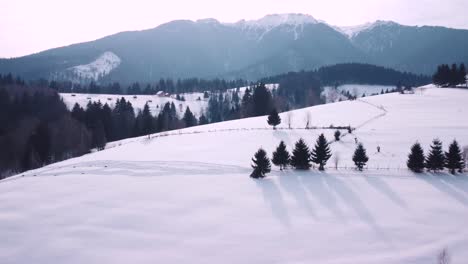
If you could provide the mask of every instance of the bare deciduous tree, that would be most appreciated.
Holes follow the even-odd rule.
[[[340,154],[339,152],[335,152],[333,156],[333,160],[335,167],[336,171],[337,170],[339,165],[340,159]]]
[[[437,259],[437,263],[440,264],[449,264],[450,262],[450,256],[447,249],[445,247],[439,254]]]
[[[308,111],[307,110],[305,117],[306,126],[305,129],[310,129],[311,119],[311,113]]]
[[[287,115],[287,120],[288,128],[291,129],[292,121],[293,117],[293,113],[292,112],[288,112]]]

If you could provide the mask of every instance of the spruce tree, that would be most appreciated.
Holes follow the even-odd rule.
[[[354,153],[353,157],[353,161],[359,171],[362,171],[369,159],[366,153],[366,151],[362,143],[359,143]]]
[[[457,141],[455,139],[449,147],[449,151],[445,153],[446,157],[446,167],[453,175],[457,171],[461,173],[465,165],[464,166],[464,161],[463,159],[461,150]]]
[[[338,130],[336,130],[334,134],[335,139],[336,141],[340,141],[341,137],[341,132]]]
[[[202,114],[199,119],[199,125],[204,125],[208,124],[208,121],[205,115],[203,114]]]
[[[408,156],[407,167],[412,171],[417,173],[421,173],[424,169],[425,166],[424,163],[425,158],[423,149],[420,144],[417,142],[411,147],[411,151]]]
[[[300,139],[295,145],[295,149],[293,150],[293,154],[291,158],[291,165],[295,168],[301,170],[306,170],[310,169],[311,166],[310,161],[310,151],[303,139]]]
[[[324,172],[325,168],[324,167],[331,156],[331,153],[328,142],[324,135],[325,134],[321,134],[317,140],[314,149],[312,150],[311,157],[311,161],[319,165],[319,170]]]
[[[459,68],[458,79],[458,83],[461,84],[465,84],[466,82],[466,76],[467,74],[466,69],[464,64],[462,63]]]
[[[195,116],[193,114],[188,106],[187,107],[182,120],[184,121],[186,127],[192,127],[197,125],[197,120]]]
[[[142,118],[142,134],[144,135],[148,135],[148,138],[150,138],[150,134],[154,131],[154,119],[151,113],[148,103],[146,103],[143,110],[141,118]]]
[[[256,86],[254,90],[252,95],[253,113],[254,116],[261,116],[266,115],[271,111],[273,102],[271,92],[266,88],[265,84],[261,83],[260,84]]]
[[[271,170],[271,164],[266,152],[261,147],[255,154],[253,159],[252,157],[252,163],[253,161],[252,168],[254,169],[250,176],[250,177],[255,178],[264,178],[266,173],[269,173]]]
[[[442,143],[439,139],[434,139],[431,146],[431,149],[426,159],[426,168],[435,172],[439,171],[444,169],[445,163],[445,156],[442,149]]]
[[[276,129],[276,126],[280,124],[281,123],[281,119],[276,109],[273,109],[268,117],[268,119],[267,121],[269,125],[273,126],[273,129]]]
[[[281,170],[290,164],[290,158],[291,160],[290,154],[287,150],[284,141],[281,141],[279,145],[276,150],[276,151],[273,152],[273,157],[272,161],[274,165],[279,166]]]

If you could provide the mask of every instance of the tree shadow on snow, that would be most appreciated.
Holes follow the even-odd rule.
[[[378,224],[376,220],[370,211],[356,193],[352,189],[348,187],[346,183],[337,176],[328,175],[325,173],[320,174],[322,175],[317,175],[318,177],[322,177],[328,185],[337,195],[341,197],[345,204],[353,210],[359,217],[363,221],[369,225],[379,238],[384,240],[388,244],[390,243],[389,239],[382,229]]]
[[[303,208],[308,214],[315,218],[316,218],[316,214],[304,188],[296,173],[292,173],[288,170],[280,172],[278,179],[279,179],[279,183],[283,189],[287,192],[296,200],[297,204]]]
[[[448,195],[463,205],[463,206],[468,207],[468,197],[463,193],[459,189],[459,187],[454,187],[455,181],[449,178],[455,176],[445,173],[433,173],[425,172],[427,173],[418,174],[414,176],[424,181],[432,186],[439,191]]]
[[[294,174],[300,173],[300,176],[297,176],[300,178],[301,182],[304,186],[310,193],[313,196],[326,208],[330,210],[330,211],[335,217],[337,219],[341,222],[346,222],[346,218],[341,210],[338,206],[337,201],[333,194],[330,190],[330,186],[326,183],[321,175],[313,175],[309,172],[297,172]]]
[[[279,222],[285,226],[289,227],[291,225],[290,220],[285,204],[284,200],[280,191],[276,185],[271,179],[266,178],[262,179],[254,180],[257,187],[261,189],[263,196],[264,200],[270,207],[272,213],[275,218],[277,218]]]
[[[400,197],[386,182],[377,176],[366,176],[365,178],[368,183],[376,189],[378,190],[385,195],[392,201],[399,206],[404,208],[408,208],[407,203],[403,200]]]

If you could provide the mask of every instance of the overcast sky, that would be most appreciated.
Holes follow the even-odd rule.
[[[408,25],[437,25],[468,29],[468,0],[278,0],[105,0],[0,0],[2,11],[0,18],[0,57],[15,57],[29,54],[52,48],[96,39],[122,31],[147,29],[175,19],[186,19],[215,18],[223,22],[233,22],[243,19],[258,19],[267,14],[280,13],[302,13],[311,15],[330,24],[343,26],[361,24],[378,20],[391,20]]]

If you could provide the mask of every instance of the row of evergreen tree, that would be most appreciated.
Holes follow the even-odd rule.
[[[85,125],[71,117],[70,113],[58,94],[50,89],[33,86],[27,86],[22,82],[8,81],[0,84],[0,177],[13,173],[36,168],[54,162],[66,159],[87,153],[91,147],[91,134]]]
[[[464,159],[462,153],[462,151],[457,141],[455,139],[450,145],[448,151],[444,153],[441,140],[434,139],[431,146],[430,145],[430,150],[427,156],[424,155],[424,151],[420,143],[416,142],[411,148],[410,154],[408,156],[407,167],[412,171],[417,173],[421,173],[425,169],[436,172],[447,169],[454,175],[457,171],[461,173],[465,167]]]
[[[189,127],[207,123],[207,119],[202,115],[199,121],[191,111],[188,106],[182,118],[178,117],[176,108],[174,103],[167,102],[161,109],[157,116],[152,113],[148,103],[136,115],[131,102],[127,101],[123,97],[117,100],[113,110],[106,102],[103,106],[101,102],[89,102],[85,109],[78,104],[75,104],[71,113],[72,117],[84,124],[91,131],[92,137],[92,148],[103,149],[108,141],[114,141],[132,137],[147,135],[154,133]]]
[[[457,64],[453,64],[450,66],[446,64],[439,65],[436,71],[433,76],[433,83],[440,86],[445,87],[453,87],[460,84],[466,84],[467,80],[466,77],[467,71],[463,63],[458,66]]]
[[[286,145],[282,140],[272,155],[272,160],[270,160],[265,150],[261,148],[255,153],[252,159],[252,165],[253,171],[250,176],[253,178],[262,178],[271,171],[271,162],[282,170],[290,166],[298,170],[308,170],[312,167],[312,163],[317,164],[318,170],[323,171],[325,170],[325,166],[332,155],[330,150],[329,143],[324,135],[322,133],[316,141],[314,148],[311,151],[308,146],[302,138],[297,141],[291,155],[287,150]],[[362,171],[369,159],[367,155],[366,150],[362,144],[358,144],[353,156],[353,161],[359,171]]]
[[[247,86],[253,84],[241,79],[235,80],[214,79],[210,80],[194,78],[189,79],[180,79],[176,80],[170,79],[162,79],[156,83],[142,83],[136,82],[126,86],[117,82],[100,84],[96,82],[92,81],[88,83],[74,83],[70,81],[59,81],[55,80],[48,82],[49,87],[61,93],[79,93],[102,94],[119,94],[142,95],[153,95],[160,91],[172,94],[187,93],[210,91],[208,92],[224,91],[235,88]]]
[[[212,93],[209,97],[208,107],[206,115],[210,123],[214,123],[224,121],[250,117],[261,116],[269,114],[274,109],[277,104],[278,98],[275,94],[275,90],[271,91],[267,88],[265,84],[261,83],[256,85],[248,87],[243,91],[236,89],[231,92],[225,93]]]

